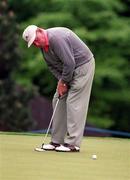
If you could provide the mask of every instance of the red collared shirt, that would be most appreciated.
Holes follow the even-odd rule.
[[[49,46],[49,42],[47,34],[47,33],[44,29],[43,33],[44,31],[45,41],[45,46],[43,48],[45,52],[48,52]]]

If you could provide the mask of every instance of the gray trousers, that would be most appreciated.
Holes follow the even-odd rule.
[[[84,128],[86,120],[88,109],[91,90],[94,75],[95,67],[95,63],[94,58],[87,63],[75,69],[72,82],[70,83],[70,87],[68,93],[61,99],[60,100],[53,120],[52,127],[51,135],[52,137],[51,141],[55,143],[59,143],[62,144],[66,143],[80,147],[82,138],[83,136]],[[58,95],[57,90],[56,92],[53,99],[53,109],[55,106],[56,102],[58,98]]]

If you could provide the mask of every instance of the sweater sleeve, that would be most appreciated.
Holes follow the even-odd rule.
[[[53,50],[58,57],[62,62],[63,63],[63,67],[61,79],[66,82],[69,83],[72,79],[73,74],[75,67],[75,61],[73,53],[73,51],[69,42],[70,41],[66,41],[68,40],[60,37],[56,37],[54,36],[51,43],[52,43]]]
[[[53,67],[55,66],[50,63],[48,62],[50,61],[47,61],[46,57],[45,57],[43,49],[41,47],[41,50],[43,57],[45,60],[51,73],[55,76],[55,78],[59,80],[60,78],[61,80],[61,74],[57,69],[57,67]]]
[[[55,77],[55,78],[59,80],[60,78],[61,80],[61,76],[60,72],[57,71],[51,64],[47,63],[48,67],[51,72]]]

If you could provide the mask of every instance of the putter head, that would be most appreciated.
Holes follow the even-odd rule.
[[[36,147],[34,150],[38,152],[44,152],[45,150],[44,149],[40,147]]]
[[[46,150],[43,149],[43,145],[44,145],[43,143],[41,147],[36,147],[34,150],[38,152],[44,152]]]

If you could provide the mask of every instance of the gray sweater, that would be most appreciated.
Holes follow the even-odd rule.
[[[66,82],[69,83],[73,78],[73,73],[76,68],[88,62],[92,59],[93,55],[89,48],[85,45],[85,44],[75,33],[68,29],[63,27],[56,27],[54,28],[50,28],[46,30],[48,35],[49,44],[49,48],[48,52],[45,52],[43,49],[42,51],[44,58],[50,70],[53,74],[58,80],[61,79]]]

